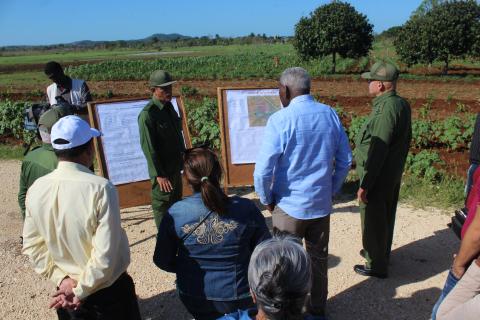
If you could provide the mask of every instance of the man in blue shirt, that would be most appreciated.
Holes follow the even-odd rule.
[[[330,214],[332,210],[332,197],[339,191],[351,165],[352,156],[347,136],[335,111],[329,106],[316,102],[310,94],[310,77],[304,69],[296,67],[284,71],[280,79],[280,98],[284,108],[272,115],[267,122],[262,144],[255,167],[254,176],[255,189],[261,201],[272,214],[273,226],[278,230],[288,232],[305,239],[306,248],[312,260],[313,278],[310,301],[306,302],[307,312],[321,319],[325,316],[325,308],[328,291],[327,264],[330,221]]]

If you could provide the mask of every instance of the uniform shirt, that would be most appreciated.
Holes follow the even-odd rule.
[[[34,149],[27,154],[22,162],[18,197],[18,201],[23,219],[25,216],[25,200],[27,191],[34,182],[39,178],[53,171],[57,166],[58,161],[51,144],[46,144],[46,143],[41,146]]]
[[[28,255],[34,266],[36,272],[50,279],[58,286],[66,275],[79,282],[72,292],[81,300],[98,290],[111,286],[126,269],[130,261],[130,252],[127,236],[121,225],[117,191],[109,181],[92,173],[87,167],[71,162],[61,161],[53,172],[38,179],[28,190],[26,202],[26,215],[23,233],[23,254]]]
[[[389,91],[377,97],[373,101],[373,110],[364,124],[356,140],[356,147],[355,154],[357,166],[357,170],[359,174],[361,187],[367,190],[372,188],[380,177],[384,181],[390,184],[400,182],[410,144],[412,134],[411,123],[411,110],[407,101],[397,95],[395,91]]]
[[[335,111],[328,106],[315,101],[311,95],[303,95],[293,98],[288,107],[278,111],[269,118],[265,131],[262,144],[255,167],[254,176],[255,189],[262,203],[267,204],[274,203],[289,215],[298,219],[312,219],[326,216],[332,212],[332,196],[339,191],[350,167],[352,158],[348,139],[341,123]]]
[[[147,161],[149,175],[152,179],[158,177],[171,177],[181,172],[183,160],[181,155],[185,149],[184,141],[181,129],[181,120],[170,102],[164,104],[155,98],[153,98],[143,109],[140,113],[138,119],[141,146]]]

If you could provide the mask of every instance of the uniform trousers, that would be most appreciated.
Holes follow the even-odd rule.
[[[365,251],[366,267],[371,268],[375,273],[387,274],[395,223],[396,211],[400,188],[400,182],[390,184],[386,183],[377,185],[367,192],[367,196],[368,204],[360,203],[360,207],[363,247]]]
[[[320,218],[305,220],[297,219],[288,215],[281,208],[276,207],[272,214],[272,220],[274,229],[287,232],[305,240],[305,247],[311,259],[312,265],[312,286],[309,298],[306,303],[306,311],[312,315],[325,316],[326,302],[328,294],[328,250],[330,226],[330,215]]]
[[[151,179],[152,187],[151,195],[152,201],[152,207],[154,219],[157,229],[159,228],[161,221],[163,217],[171,206],[182,198],[182,180],[180,172],[179,173],[168,178],[172,185],[173,189],[171,192],[167,192],[161,191],[158,183],[155,177]]]

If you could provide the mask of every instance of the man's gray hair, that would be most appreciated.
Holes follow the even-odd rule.
[[[280,83],[284,86],[288,87],[290,90],[298,92],[309,92],[311,87],[311,80],[309,75],[306,70],[300,67],[293,67],[285,70],[282,74],[280,78]]]
[[[262,309],[267,315],[270,320],[295,318],[300,315],[307,295],[311,287],[311,263],[308,255],[298,238],[283,235],[274,237],[259,244],[253,252],[250,261],[248,272],[248,278],[250,287],[256,298],[258,308]]]

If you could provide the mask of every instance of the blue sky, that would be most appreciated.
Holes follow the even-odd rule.
[[[36,45],[72,42],[82,40],[125,40],[143,38],[155,33],[177,33],[193,36],[213,36],[217,33],[221,36],[235,36],[246,35],[252,32],[270,35],[293,35],[295,25],[302,16],[306,16],[317,7],[330,2],[329,0],[318,0],[314,1],[300,0],[177,0],[170,1],[158,0],[114,1],[110,0],[0,0],[0,46],[11,45]],[[347,2],[351,3],[358,11],[366,15],[374,27],[374,32],[380,32],[392,26],[403,24],[420,4],[422,0],[352,0]]]

